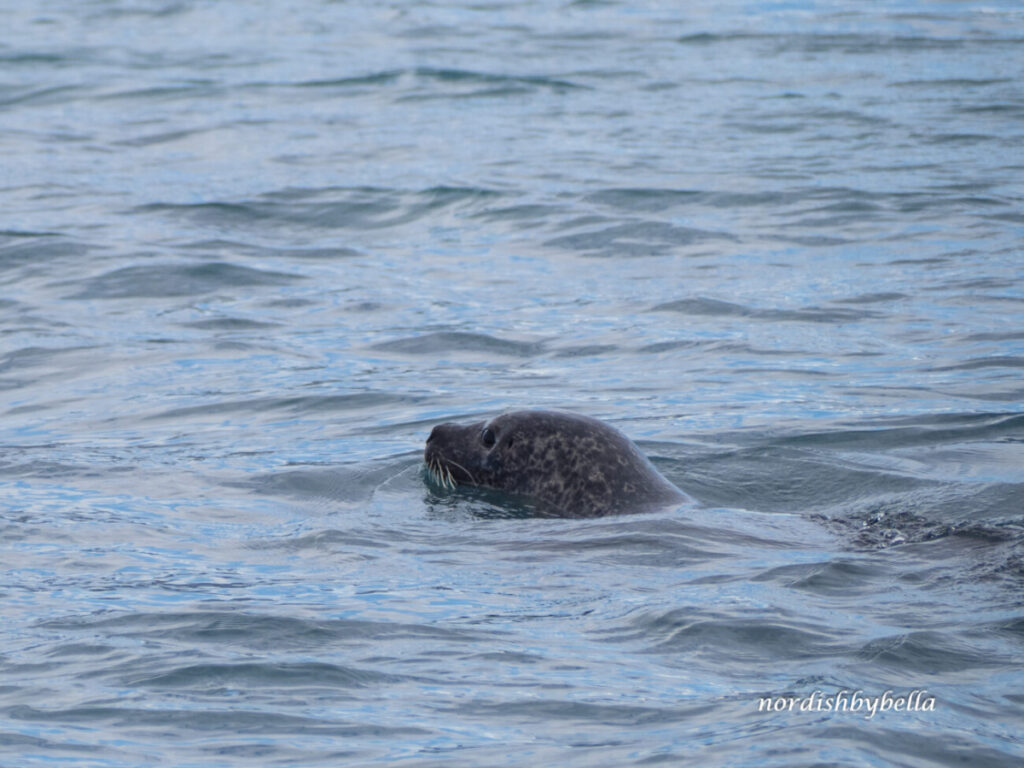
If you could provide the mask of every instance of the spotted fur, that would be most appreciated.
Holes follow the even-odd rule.
[[[470,425],[440,424],[433,429],[426,443],[425,462],[434,481],[446,489],[464,485],[496,489],[532,499],[542,513],[568,517],[589,517],[649,510],[683,502],[686,496],[660,474],[632,442],[621,431],[590,417],[551,411],[516,411]]]

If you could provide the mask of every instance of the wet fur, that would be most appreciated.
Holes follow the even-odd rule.
[[[424,460],[435,483],[448,489],[461,485],[490,488],[530,498],[541,513],[569,517],[586,517],[644,511],[679,503],[687,497],[661,475],[631,441],[617,429],[589,417],[550,411],[516,411],[469,425],[443,424],[435,427],[427,441]]]

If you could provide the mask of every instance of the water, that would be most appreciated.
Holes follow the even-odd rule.
[[[8,766],[531,765],[1018,765],[1024,754],[1024,461],[1023,152],[1024,15],[1017,3],[525,3],[95,2],[2,5],[0,45],[0,481],[4,485],[0,531],[0,764]],[[500,499],[432,490],[422,476],[421,447],[432,424],[524,407],[565,408],[604,419],[626,431],[695,502],[666,513],[591,520],[505,519]],[[933,696],[932,710],[758,712],[760,698],[884,694]]]

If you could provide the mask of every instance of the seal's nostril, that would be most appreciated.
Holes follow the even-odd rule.
[[[431,431],[426,441],[429,445],[429,443],[434,440],[437,435],[438,429],[436,425]]]

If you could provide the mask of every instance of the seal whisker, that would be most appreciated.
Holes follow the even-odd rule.
[[[448,464],[455,466],[462,470],[469,478],[470,483],[477,486],[478,484],[473,474],[463,465],[449,459]],[[450,466],[446,467],[446,468],[453,483],[453,488],[455,484],[454,478]]]
[[[439,457],[433,457],[425,462],[428,474],[431,480],[444,489],[449,490],[456,488],[457,484],[450,468],[444,464]]]
[[[428,474],[431,480],[442,487],[446,487],[446,485],[439,463],[436,459],[430,459],[426,464]]]

